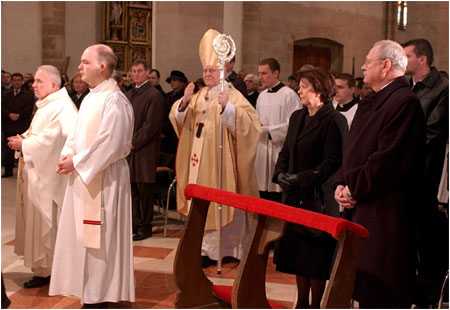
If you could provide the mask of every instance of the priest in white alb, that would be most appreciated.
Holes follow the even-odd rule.
[[[199,51],[203,69],[203,78],[206,86],[194,95],[194,84],[190,83],[185,90],[184,97],[173,104],[169,117],[179,138],[176,160],[177,200],[177,208],[180,213],[187,215],[190,207],[190,201],[186,201],[183,192],[186,185],[192,183],[215,188],[219,188],[219,169],[222,169],[222,189],[229,191],[252,196],[258,196],[254,163],[255,154],[260,132],[259,118],[255,110],[243,95],[233,87],[231,83],[225,82],[225,90],[221,93],[220,76],[218,58],[212,47],[212,41],[219,34],[216,30],[210,29],[204,35],[200,43]],[[222,256],[240,259],[243,251],[242,246],[247,233],[246,212],[223,205]],[[202,247],[202,263],[204,268],[218,260],[218,232],[219,224],[217,218],[218,209],[216,204],[212,203],[208,211]],[[220,135],[223,135],[223,167],[219,167]],[[220,133],[220,119],[223,123],[223,129]]]
[[[34,277],[24,283],[24,288],[32,288],[49,285],[58,220],[62,205],[67,182],[67,176],[57,174],[54,168],[68,135],[75,123],[77,116],[77,110],[64,87],[60,89],[61,79],[58,69],[50,65],[39,66],[35,74],[33,86],[35,95],[39,100],[36,102],[37,110],[27,131],[22,134],[8,138],[8,146],[16,150],[16,155],[19,155],[19,162],[17,184],[17,199],[15,253],[23,256],[25,266],[31,268]]]
[[[83,80],[92,87],[81,105],[75,129],[69,136],[61,153],[61,157],[56,168],[59,174],[69,174],[69,182],[66,193],[57,236],[49,295],[57,295],[74,296],[80,298],[84,308],[100,308],[107,307],[109,302],[128,301],[135,302],[135,286],[132,244],[131,195],[129,171],[126,156],[130,153],[134,119],[132,106],[111,77],[116,64],[116,57],[110,47],[100,44],[88,47],[82,54],[79,69]]]

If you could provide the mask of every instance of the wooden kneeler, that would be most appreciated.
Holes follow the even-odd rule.
[[[278,239],[284,234],[286,222],[300,224],[329,233],[338,240],[336,255],[333,265],[331,275],[324,294],[321,308],[350,308],[354,281],[361,248],[364,242],[368,237],[368,231],[363,227],[351,222],[261,199],[237,194],[221,190],[191,184],[185,187],[185,195],[187,199],[192,199],[191,207],[177,251],[174,263],[174,275],[176,284],[179,290],[175,302],[175,308],[229,308],[231,303],[231,308],[284,308],[279,305],[268,301],[265,292],[265,279],[270,243]],[[253,213],[253,223],[245,250],[239,266],[237,276],[232,287],[222,286],[214,286],[210,280],[206,277],[201,266],[201,246],[207,214],[210,202],[215,202],[244,210]]]

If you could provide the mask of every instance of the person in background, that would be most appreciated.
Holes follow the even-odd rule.
[[[424,190],[425,194],[423,205],[420,211],[420,219],[418,228],[418,247],[419,263],[417,280],[416,301],[418,306],[426,308],[438,303],[442,283],[449,268],[448,225],[448,217],[443,213],[439,211],[438,192],[445,158],[449,127],[449,84],[448,79],[442,78],[433,63],[433,50],[431,44],[425,39],[413,39],[403,44],[408,61],[405,73],[411,76],[410,85],[414,93],[418,96],[425,115],[427,129],[426,140],[426,165]]]
[[[160,152],[161,128],[164,110],[164,99],[160,92],[154,87],[150,83],[148,79],[149,71],[149,64],[144,60],[136,60],[132,66],[132,74],[136,87],[125,94],[133,107],[134,115],[134,126],[131,151],[127,158],[130,170],[131,191],[132,195],[133,223],[133,240],[137,241],[146,239],[152,236],[152,229],[154,198],[156,170]]]
[[[252,74],[248,74],[244,79],[244,81],[246,85],[247,92],[246,96],[248,100],[255,109],[256,107],[257,99],[259,95],[258,89],[259,81],[258,77],[256,75]]]
[[[290,88],[284,85],[279,79],[280,69],[280,65],[276,59],[272,58],[268,58],[262,60],[259,64],[258,70],[260,83],[268,89],[260,93],[257,100],[256,109],[260,120],[262,133],[259,140],[255,161],[255,167],[257,178],[259,192],[261,198],[279,202],[281,201],[281,187],[272,181],[272,177],[278,157],[278,155],[282,148],[288,129],[290,116],[295,111],[302,108],[301,102],[299,96]]]
[[[156,69],[151,69],[150,71],[149,78],[150,84],[154,87],[164,96],[166,95],[160,84],[160,72]]]
[[[82,76],[81,73],[77,73],[74,77],[72,81],[72,82],[74,93],[71,97],[71,98],[78,110],[80,109],[81,104],[86,96],[90,91],[87,83],[82,80]]]

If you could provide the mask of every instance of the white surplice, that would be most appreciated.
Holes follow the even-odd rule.
[[[22,156],[20,160],[18,177],[15,252],[24,256],[24,265],[31,268],[36,276],[46,276],[50,275],[52,259],[57,227],[57,218],[61,208],[67,184],[68,176],[57,174],[55,168],[60,154],[68,135],[72,130],[76,120],[78,111],[67,93],[67,89],[63,88],[36,102],[37,110],[34,116],[29,129],[23,134],[25,138],[22,143]]]
[[[131,194],[128,164],[126,158],[130,151],[134,119],[132,106],[120,90],[110,93],[106,98],[102,119],[97,136],[93,144],[88,149],[80,149],[79,145],[84,145],[86,126],[89,120],[90,103],[102,97],[102,93],[116,82],[112,79],[108,79],[92,89],[83,101],[75,129],[68,138],[61,155],[73,154],[75,171],[71,173],[64,201],[56,242],[49,295],[79,296],[82,303],[116,302],[122,300],[135,301],[135,287],[132,242]],[[103,173],[102,196],[102,210],[101,245],[100,249],[84,248],[83,243],[83,211],[81,195],[83,183],[87,184],[99,173]]]
[[[289,124],[289,118],[294,111],[303,108],[299,97],[290,87],[284,86],[274,92],[269,92],[269,88],[261,92],[257,99],[256,110],[259,116],[261,124],[268,128],[270,135],[265,133],[261,134],[257,150],[255,162],[255,169],[257,177],[258,187],[259,191],[281,192],[281,188],[276,184],[272,182],[272,178],[279,152],[281,151],[287,132]],[[278,88],[275,85],[274,89]]]

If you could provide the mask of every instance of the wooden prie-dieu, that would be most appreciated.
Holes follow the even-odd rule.
[[[174,275],[176,284],[179,290],[174,304],[176,308],[270,308],[284,308],[267,300],[265,289],[265,278],[270,244],[282,236],[287,222],[299,224],[326,232],[333,236],[338,241],[331,274],[322,301],[321,308],[350,308],[353,286],[361,247],[369,235],[367,230],[359,225],[348,221],[258,198],[246,196],[222,190],[197,185],[188,184],[184,192],[187,199],[192,199],[191,208],[178,246],[174,264]],[[215,285],[205,276],[201,264],[201,248],[206,218],[210,202],[214,202],[240,209],[249,212],[253,217],[249,239],[240,262],[237,276],[232,287]]]

